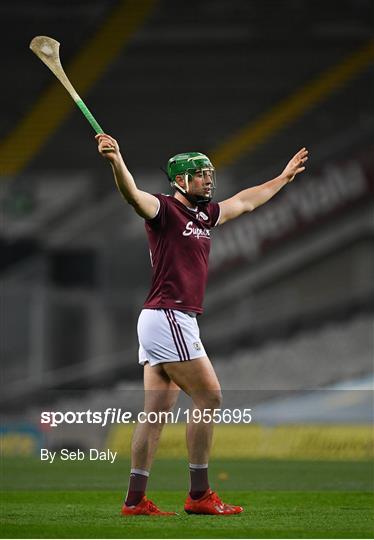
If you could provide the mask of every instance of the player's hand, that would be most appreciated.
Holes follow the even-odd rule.
[[[117,142],[114,138],[109,135],[105,134],[96,134],[95,138],[98,144],[98,150],[101,155],[107,159],[112,162],[119,158],[120,152],[119,146]]]
[[[305,169],[304,163],[308,160],[308,150],[304,147],[291,159],[285,168],[282,174],[284,176],[287,178],[287,182],[291,182],[296,175],[304,171]]]

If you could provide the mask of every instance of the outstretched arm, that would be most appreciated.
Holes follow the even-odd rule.
[[[243,213],[252,211],[259,206],[265,203],[270,199],[288,183],[292,181],[296,175],[306,170],[304,164],[308,158],[308,149],[302,148],[289,162],[281,174],[277,177],[260,185],[246,189],[238,193],[234,196],[226,200],[219,203],[221,212],[220,217],[219,224],[222,224],[243,214]]]
[[[151,219],[155,217],[157,213],[159,205],[158,199],[154,196],[146,192],[139,190],[136,185],[133,177],[127,168],[122,157],[117,141],[112,137],[106,134],[99,134],[95,137],[98,143],[98,150],[100,154],[110,162],[113,172],[116,184],[118,189],[127,202],[134,208],[138,215],[146,219]]]

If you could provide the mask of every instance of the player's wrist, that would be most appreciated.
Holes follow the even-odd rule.
[[[118,150],[117,152],[113,152],[109,159],[110,159],[112,166],[116,168],[117,170],[121,168],[122,167],[126,168],[122,157],[120,152]]]
[[[292,181],[293,177],[293,175],[289,172],[285,170],[281,173],[280,177],[281,181],[283,184],[284,185]]]

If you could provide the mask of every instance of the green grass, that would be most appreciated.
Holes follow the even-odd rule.
[[[185,464],[180,461],[157,461],[152,472],[149,497],[163,509],[179,511],[179,516],[153,518],[149,517],[123,517],[119,515],[123,492],[126,487],[128,462],[120,461],[112,465],[103,463],[57,463],[50,465],[27,459],[14,459],[2,461],[1,537],[14,538],[273,538],[371,538],[374,532],[373,513],[373,469],[371,463],[363,462],[235,461],[216,461],[211,468],[211,482],[225,501],[244,506],[246,512],[237,516],[189,516],[182,511],[188,477]],[[227,479],[221,481],[217,475],[226,472]]]
[[[45,492],[18,492],[8,493],[2,516],[2,536],[10,538],[18,537],[37,538],[153,538],[246,538],[250,537],[325,538],[367,538],[372,536],[373,526],[370,519],[371,503],[369,494],[327,492],[299,493],[291,492],[265,492],[255,493],[227,492],[224,497],[227,501],[244,505],[246,511],[242,515],[229,517],[215,516],[189,516],[182,511],[184,492],[153,492],[149,495],[166,510],[178,510],[180,515],[173,517],[119,517],[120,497],[118,493],[105,491]]]
[[[323,491],[327,490],[338,491],[372,491],[374,484],[374,470],[372,462],[332,461],[238,460],[217,460],[212,460],[209,469],[209,476],[214,489],[236,491]],[[124,491],[127,486],[129,461],[125,459],[115,461],[114,464],[93,461],[72,462],[56,460],[53,464],[42,463],[38,459],[24,458],[9,458],[1,460],[1,486],[4,491],[21,490],[117,490]],[[153,490],[168,491],[186,490],[189,476],[186,461],[173,459],[155,461],[151,474],[149,488]],[[221,473],[227,473],[225,481],[220,478]]]

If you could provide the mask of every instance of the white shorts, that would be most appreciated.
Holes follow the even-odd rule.
[[[143,309],[139,316],[137,328],[139,343],[139,363],[143,365],[148,362],[152,366],[162,363],[186,361],[205,356],[206,354],[204,347],[200,339],[200,333],[196,317],[181,311],[169,309]]]

